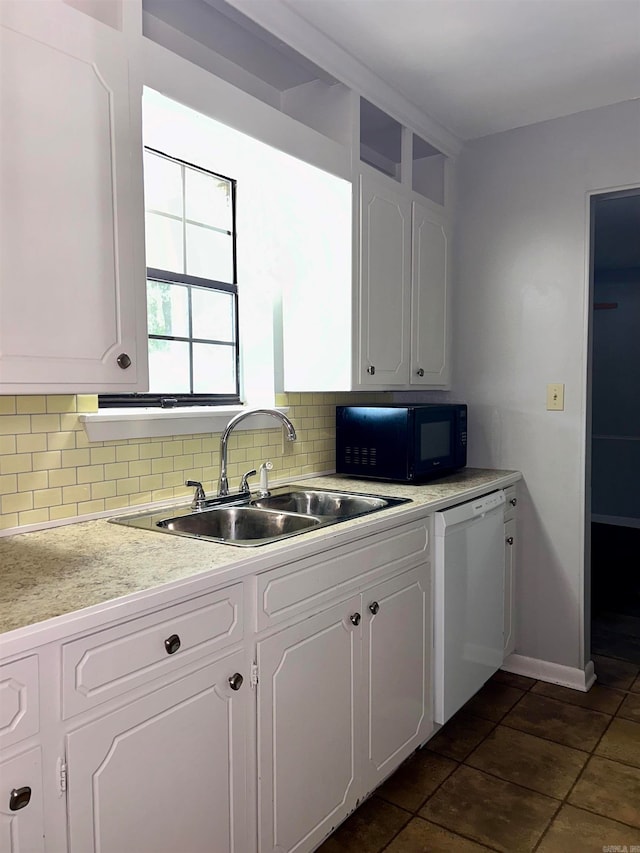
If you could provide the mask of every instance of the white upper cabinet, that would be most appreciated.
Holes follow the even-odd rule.
[[[412,208],[412,233],[411,360],[411,385],[446,385],[449,379],[450,370],[448,354],[448,243],[444,217],[414,200]]]
[[[0,5],[0,206],[0,393],[129,391],[144,390],[147,382],[144,248],[141,151],[141,88],[135,86],[125,34],[56,0],[44,3],[5,2]]]
[[[411,205],[403,194],[390,185],[390,181],[376,175],[362,174],[360,189],[360,278],[359,309],[361,338],[360,343],[359,380],[363,385],[404,386],[408,383],[410,350],[409,343],[410,321],[411,243]]]

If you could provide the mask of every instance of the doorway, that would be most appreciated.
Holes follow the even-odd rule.
[[[592,279],[593,310],[591,328],[592,360],[590,378],[591,422],[591,652],[596,655],[640,665],[640,189],[594,196],[591,203]]]

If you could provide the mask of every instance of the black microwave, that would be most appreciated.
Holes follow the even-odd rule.
[[[467,406],[463,404],[430,404],[426,405],[372,405],[336,406],[336,473],[402,482],[417,482],[449,473],[466,465],[467,431]]]

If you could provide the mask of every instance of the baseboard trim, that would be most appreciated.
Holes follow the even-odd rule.
[[[508,672],[563,686],[583,692],[587,692],[596,680],[593,661],[588,662],[584,670],[515,654],[511,654],[503,664],[502,669]]]

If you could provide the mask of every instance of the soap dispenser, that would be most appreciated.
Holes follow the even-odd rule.
[[[260,478],[258,494],[261,498],[267,497],[270,495],[268,481],[268,471],[273,470],[273,464],[271,461],[267,460],[260,465],[259,470],[259,476]]]

